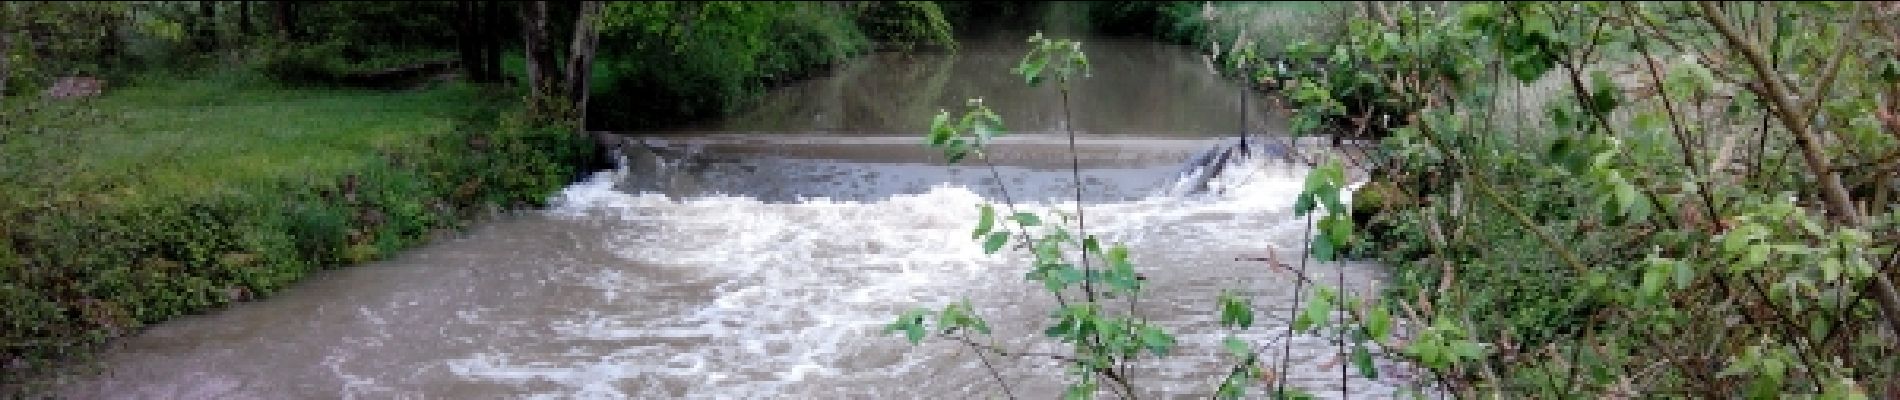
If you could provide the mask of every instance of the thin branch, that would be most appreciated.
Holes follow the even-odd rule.
[[[1657,89],[1658,94],[1671,123],[1672,130],[1684,157],[1684,162],[1690,175],[1689,180],[1695,184],[1704,204],[1704,210],[1709,224],[1719,224],[1718,204],[1714,200],[1708,184],[1704,179],[1711,175],[1698,170],[1700,163],[1697,158],[1700,148],[1691,146],[1688,136],[1664,84],[1662,76],[1653,57],[1647,47],[1639,44],[1637,48],[1641,53],[1650,76]]]
[[[1007,398],[1014,399],[1018,398],[1014,394],[1009,382],[1002,376],[1000,372],[990,361],[980,347],[976,347],[974,343],[966,337],[963,341],[974,349],[976,355],[995,380],[999,383],[999,386]]]
[[[1721,16],[1712,2],[1699,0],[1698,5],[1702,11],[1701,16],[1716,28],[1732,47],[1741,51],[1761,78],[1763,90],[1775,106],[1771,108],[1793,134],[1811,171],[1820,178],[1820,188],[1827,201],[1827,207],[1836,220],[1855,226],[1863,226],[1861,214],[1842,183],[1838,174],[1833,171],[1822,151],[1820,139],[1800,115],[1796,115],[1797,109],[1787,90],[1778,79],[1773,79],[1772,69],[1756,44],[1743,38],[1727,19]],[[1886,274],[1873,274],[1874,285],[1879,294],[1876,298],[1884,313],[1890,330],[1900,334],[1900,293]]]
[[[1304,233],[1302,234],[1303,250],[1294,290],[1294,297],[1292,306],[1289,310],[1288,321],[1292,321],[1300,310],[1304,289],[1309,279],[1306,278],[1306,267],[1311,245],[1311,234],[1314,214],[1308,212],[1306,216]],[[1284,377],[1290,362],[1290,348],[1292,339],[1295,333],[1293,325],[1288,323],[1286,336],[1282,342],[1282,352],[1278,372]],[[1285,379],[1278,379],[1275,384],[1275,393],[1281,393],[1285,388]]]

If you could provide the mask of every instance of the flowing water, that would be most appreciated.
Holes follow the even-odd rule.
[[[1208,156],[1239,123],[1237,91],[1213,78],[1187,50],[1132,41],[1087,47],[1098,69],[1075,93],[1082,137],[1072,161],[1065,136],[1034,132],[1006,137],[991,145],[992,169],[948,165],[920,145],[917,122],[973,93],[987,93],[1015,127],[1042,132],[1061,128],[1046,95],[1000,89],[1016,48],[968,46],[959,56],[875,57],[845,66],[838,74],[775,91],[754,113],[699,127],[698,131],[773,131],[778,133],[639,133],[614,140],[622,167],[597,173],[561,191],[546,210],[521,212],[382,262],[321,273],[273,298],[171,321],[119,342],[98,361],[104,372],[59,387],[64,398],[993,398],[1004,394],[982,359],[954,342],[930,341],[916,347],[879,330],[905,309],[967,300],[995,327],[999,345],[1026,352],[1061,352],[1061,346],[1038,333],[1054,300],[1023,276],[1026,258],[1019,250],[986,256],[970,235],[980,203],[1013,200],[1022,211],[1074,210],[1071,164],[1081,165],[1088,233],[1127,244],[1150,288],[1136,310],[1178,333],[1182,345],[1166,360],[1145,359],[1133,373],[1147,397],[1206,397],[1233,360],[1223,354],[1213,303],[1221,289],[1234,289],[1259,305],[1258,326],[1236,333],[1276,359],[1284,344],[1291,354],[1284,377],[1323,396],[1390,397],[1399,392],[1408,370],[1381,361],[1381,379],[1347,378],[1335,342],[1286,332],[1295,287],[1292,275],[1244,258],[1275,257],[1298,264],[1307,223],[1290,211],[1306,167],[1274,157],[1237,158],[1219,174],[1183,174],[1183,162]],[[1063,368],[1046,358],[988,359],[1017,397],[1046,398],[1060,394]],[[1314,278],[1369,293],[1381,270],[1369,263],[1312,264]],[[1256,132],[1271,132],[1275,123],[1262,112]]]

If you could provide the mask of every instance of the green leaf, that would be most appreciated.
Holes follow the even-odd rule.
[[[1376,339],[1386,337],[1391,331],[1391,321],[1389,313],[1384,307],[1371,307],[1366,314],[1365,328],[1369,336]]]
[[[1344,248],[1350,244],[1353,226],[1352,221],[1347,215],[1337,214],[1329,214],[1326,218],[1322,219],[1323,230],[1336,248]]]
[[[1152,326],[1142,326],[1138,332],[1138,336],[1144,348],[1148,350],[1157,357],[1164,356],[1169,353],[1176,343],[1175,339],[1160,328]]]
[[[1040,226],[1041,222],[1039,217],[1036,214],[1024,212],[1017,212],[1009,218],[1016,221],[1022,226],[1027,227]]]
[[[884,332],[887,333],[902,331],[908,341],[914,345],[920,343],[925,334],[924,319],[929,314],[928,310],[920,308],[913,308],[899,316],[896,321],[886,326]]]
[[[1619,211],[1627,215],[1633,213],[1637,204],[1641,199],[1634,186],[1623,182],[1618,182],[1614,187],[1614,197]]]
[[[1316,194],[1321,202],[1329,212],[1337,213],[1346,210],[1339,196],[1340,190],[1331,183],[1327,183]]]
[[[1222,325],[1244,328],[1250,327],[1254,317],[1250,302],[1246,298],[1229,293],[1223,292],[1219,298],[1219,313]]]
[[[1690,263],[1682,260],[1675,260],[1671,263],[1674,271],[1674,281],[1676,289],[1685,289],[1694,281],[1695,275],[1695,271]]]
[[[1786,369],[1786,364],[1778,358],[1771,355],[1765,355],[1759,361],[1760,370],[1763,374],[1776,380],[1780,380],[1785,377]]]
[[[1555,65],[1555,60],[1547,55],[1535,53],[1519,53],[1508,56],[1508,68],[1512,75],[1524,83],[1531,83],[1537,80]]]
[[[1744,227],[1739,229],[1731,230],[1723,235],[1721,245],[1724,252],[1735,254],[1741,253],[1750,240],[1750,236],[1744,233],[1748,230]]]
[[[1362,344],[1355,344],[1352,356],[1353,362],[1360,370],[1363,376],[1370,379],[1378,379],[1378,373],[1370,353]]]
[[[1301,389],[1290,387],[1279,388],[1278,395],[1273,398],[1280,400],[1300,400],[1317,399],[1318,397]]]
[[[1069,284],[1081,282],[1085,277],[1083,271],[1071,265],[1063,264],[1058,267],[1052,269],[1051,277],[1062,286],[1066,287]]]
[[[1743,264],[1751,266],[1760,266],[1767,262],[1770,251],[1770,247],[1766,245],[1758,245],[1749,246],[1747,252],[1742,261]]]
[[[986,143],[1000,131],[984,120],[976,119],[971,120],[971,130],[979,139],[979,143]]]
[[[1119,291],[1132,293],[1140,288],[1140,282],[1136,277],[1133,265],[1127,259],[1127,251],[1125,247],[1117,245],[1105,256],[1109,266],[1107,273],[1108,282],[1112,288]]]
[[[1251,350],[1247,344],[1239,338],[1232,336],[1228,336],[1223,341],[1223,345],[1224,349],[1234,356],[1244,358],[1251,354]]]
[[[1311,239],[1310,250],[1310,256],[1319,261],[1325,262],[1330,261],[1334,261],[1337,254],[1332,240],[1324,235],[1316,235]]]
[[[1336,160],[1329,160],[1319,168],[1322,173],[1327,179],[1329,184],[1336,190],[1338,186],[1342,185],[1346,182],[1343,164]]]
[[[1031,86],[1036,86],[1041,82],[1043,71],[1046,66],[1047,58],[1035,57],[1026,58],[1019,66],[1017,73],[1025,77],[1025,83]]]
[[[939,314],[938,319],[940,327],[944,329],[947,333],[952,329],[961,326],[967,315],[955,303],[944,307]]]
[[[1216,393],[1215,398],[1224,400],[1229,399],[1240,399],[1244,394],[1244,387],[1234,382],[1234,379],[1225,379],[1218,388]]]
[[[932,147],[941,146],[947,143],[954,134],[953,130],[948,125],[948,121],[950,117],[948,111],[943,111],[932,119],[928,142]]]
[[[1307,305],[1303,311],[1295,318],[1293,329],[1300,331],[1304,331],[1324,325],[1330,321],[1331,313],[1333,308],[1330,300],[1325,296],[1315,296]]]
[[[1324,167],[1319,167],[1309,171],[1305,178],[1304,182],[1303,191],[1309,193],[1316,193],[1322,191],[1330,182]]]
[[[1299,216],[1303,216],[1309,213],[1314,209],[1315,201],[1311,192],[1301,192],[1298,196],[1294,206],[1295,213]]]
[[[1472,360],[1480,358],[1484,355],[1484,348],[1478,343],[1467,340],[1460,340],[1449,343],[1449,349],[1451,353],[1456,359],[1465,360]]]
[[[1002,248],[1009,238],[1008,232],[991,232],[984,244],[984,252],[987,254],[993,254]]]
[[[994,226],[995,218],[995,212],[993,206],[989,204],[984,204],[979,207],[979,220],[976,228],[975,228],[971,237],[973,239],[979,238],[990,233]]]
[[[1660,295],[1665,283],[1672,272],[1667,262],[1659,259],[1651,259],[1643,274],[1643,278],[1639,287],[1639,293],[1646,298],[1654,298]]]
[[[1070,386],[1065,392],[1063,398],[1066,400],[1085,400],[1094,398],[1094,395],[1097,390],[1095,385],[1091,383],[1079,384]]]

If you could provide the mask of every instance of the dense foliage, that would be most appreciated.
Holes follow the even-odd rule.
[[[1384,301],[1421,330],[1405,335],[1367,338],[1442,374],[1446,390],[1463,395],[1559,397],[1675,393],[1706,397],[1817,395],[1828,398],[1883,397],[1898,393],[1895,337],[1900,305],[1894,290],[1900,211],[1895,209],[1894,154],[1900,154],[1900,123],[1895,122],[1897,32],[1891,18],[1856,19],[1850,16],[1892,15],[1900,9],[1868,3],[1462,3],[1361,3],[1348,33],[1328,43],[1238,43],[1253,50],[1228,53],[1229,62],[1285,91],[1300,132],[1346,134],[1382,131],[1376,149],[1357,161],[1375,174],[1367,188],[1373,232],[1359,249],[1393,262],[1399,279]],[[1450,353],[1420,348],[1421,343],[1477,343],[1483,351]]]
[[[632,2],[608,4],[604,16],[599,94],[590,112],[603,125],[632,129],[726,114],[754,99],[771,85],[813,72],[867,50],[869,42],[847,13],[831,4],[796,2]]]
[[[955,50],[949,26],[935,2],[822,3],[818,2],[662,2],[616,2],[606,6],[596,100],[588,111],[595,126],[640,129],[727,114],[756,99],[765,89],[825,71],[848,58],[879,48],[906,50]]]
[[[1339,358],[1369,377],[1377,374],[1373,356],[1393,357],[1430,370],[1437,390],[1462,397],[1608,397],[1885,398],[1900,393],[1900,288],[1900,202],[1900,57],[1900,8],[1880,3],[1359,2],[1348,8],[1291,12],[1332,15],[1338,31],[1290,37],[1285,26],[1311,23],[1254,12],[1275,7],[1206,7],[1208,50],[1224,70],[1285,95],[1296,133],[1366,139],[1332,156],[1370,174],[1349,210],[1340,203],[1345,177],[1334,163],[1314,169],[1295,206],[1299,214],[1318,213],[1307,255],[1323,262],[1347,253],[1382,258],[1396,270],[1394,284],[1369,307],[1345,289],[1318,283],[1285,265],[1262,269],[1289,272],[1309,296],[1297,297],[1288,316],[1296,330],[1333,337],[1341,343]],[[1055,358],[1071,372],[1069,397],[1136,396],[1117,369],[1145,350],[1164,356],[1172,342],[1167,330],[1118,316],[1086,295],[1115,291],[1118,273],[1090,269],[1090,256],[1110,262],[1124,257],[1065,227],[1082,224],[1081,209],[1050,229],[1040,216],[998,213],[986,206],[974,235],[991,253],[1018,239],[1038,257],[1028,280],[1044,283],[1060,302],[1047,333],[1073,346]],[[989,334],[988,325],[961,303],[937,311],[913,310],[888,326],[912,341],[935,336],[958,341],[983,355],[1018,354],[971,339]],[[1214,394],[1238,398],[1254,385],[1278,397],[1296,397],[1262,360],[1276,356],[1231,337],[1226,347],[1238,360]],[[952,158],[982,157],[980,146],[996,133],[994,114],[976,104],[963,118],[938,117],[930,139]],[[1246,327],[1255,313],[1245,298],[1223,295],[1217,312],[1224,326]]]
[[[272,41],[277,43],[262,43],[260,69],[277,80],[295,83],[346,84],[350,75],[407,66],[425,62],[453,60],[457,43],[456,30],[446,28],[453,23],[453,2],[403,2],[342,1],[298,3],[296,21],[280,36],[258,36],[250,40]]]

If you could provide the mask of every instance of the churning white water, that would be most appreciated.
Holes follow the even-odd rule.
[[[998,385],[974,356],[953,342],[939,341],[913,347],[879,330],[903,310],[968,300],[998,328],[996,339],[1017,350],[1061,351],[1054,342],[1037,337],[1052,303],[1037,284],[1023,280],[1026,257],[1019,252],[987,256],[970,236],[979,204],[996,201],[963,186],[939,185],[921,193],[896,195],[873,201],[836,201],[823,197],[783,203],[719,194],[682,198],[658,192],[629,193],[615,188],[630,179],[626,170],[602,172],[560,193],[548,214],[556,218],[607,222],[612,228],[593,243],[627,262],[562,277],[602,292],[611,303],[550,321],[557,335],[546,340],[574,344],[573,350],[554,354],[475,353],[449,362],[456,374],[472,379],[552,383],[560,396],[635,397],[909,397],[952,398],[1001,396]],[[1305,224],[1289,210],[1304,178],[1304,169],[1263,159],[1240,161],[1206,183],[1209,195],[1186,197],[1157,195],[1134,201],[1085,204],[1089,234],[1128,245],[1152,288],[1138,309],[1179,333],[1184,345],[1173,358],[1147,362],[1138,382],[1161,395],[1206,395],[1233,360],[1218,354],[1218,341],[1230,332],[1249,339],[1277,362],[1293,285],[1291,276],[1239,258],[1274,254],[1297,261]],[[1289,376],[1306,390],[1338,392],[1341,367],[1334,344],[1318,337],[1294,336]],[[1060,366],[1041,359],[996,360],[1017,392],[1054,395],[1064,380]],[[1224,288],[1254,295],[1266,326],[1235,332],[1213,325],[1213,299]],[[1323,283],[1344,272],[1350,288],[1366,294],[1374,271],[1368,264],[1310,266]],[[688,305],[670,305],[650,296],[656,284],[703,286],[707,297]],[[1393,396],[1394,380],[1361,380],[1355,371],[1346,383],[1353,396]],[[1074,202],[1042,199],[1016,206],[1026,212],[1074,211]],[[654,282],[655,276],[692,276],[678,282]],[[805,168],[836,165],[812,160]],[[640,312],[655,307],[673,310],[666,313]]]

